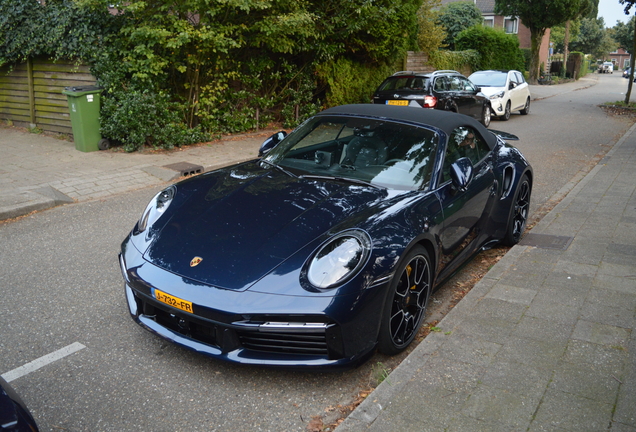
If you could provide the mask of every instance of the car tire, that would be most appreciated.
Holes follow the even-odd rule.
[[[521,178],[517,186],[512,203],[508,223],[503,241],[504,245],[509,246],[513,246],[519,242],[525,230],[529,212],[529,208],[531,193],[531,186],[529,178],[527,174],[524,174]]]
[[[528,97],[526,101],[526,103],[524,107],[520,112],[521,115],[526,115],[530,113],[530,97]]]
[[[483,109],[482,110],[482,114],[481,123],[486,127],[490,126],[491,118],[491,110],[489,105],[484,105]]]
[[[416,336],[424,318],[428,301],[432,288],[431,284],[433,275],[430,258],[425,248],[418,245],[409,251],[406,256],[398,266],[391,281],[385,306],[378,338],[378,350],[382,353],[388,355],[395,355],[406,349]]]
[[[510,119],[511,113],[511,103],[509,100],[506,104],[504,114],[499,118],[503,121],[507,121]]]

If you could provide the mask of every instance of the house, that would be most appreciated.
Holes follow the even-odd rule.
[[[630,61],[630,54],[622,48],[618,48],[616,51],[609,53],[609,59],[615,66],[615,68],[625,69],[629,67]]]
[[[517,35],[521,49],[531,49],[531,36],[530,29],[524,26],[522,22],[514,17],[506,17],[495,14],[495,0],[472,0],[476,6],[481,12],[484,20],[483,25],[496,28],[504,28],[507,33]],[[549,49],[550,29],[548,29],[543,37],[539,55],[540,63],[547,65],[549,56]],[[442,5],[454,2],[467,0],[441,0]]]

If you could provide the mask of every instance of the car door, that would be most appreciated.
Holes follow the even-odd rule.
[[[480,119],[482,114],[483,104],[481,100],[477,96],[478,93],[477,88],[471,81],[464,77],[457,77],[461,91],[462,106],[463,110],[461,112],[474,118]]]
[[[453,93],[450,89],[451,84],[447,78],[448,77],[441,76],[435,78],[432,85],[433,95],[438,99],[437,103],[440,108],[444,110],[452,110],[456,108],[456,104],[453,97],[452,98]]]
[[[490,209],[495,199],[496,191],[496,182],[493,169],[493,154],[485,140],[470,126],[456,128],[450,136],[448,140],[437,194],[442,206],[444,222],[441,235],[442,255],[441,260],[442,270],[446,276],[455,269],[474,252],[477,245],[484,241],[484,229]],[[469,158],[473,166],[473,178],[464,192],[459,190],[451,183],[450,170],[451,164],[463,156]]]
[[[511,109],[516,110],[521,109],[525,105],[526,99],[526,89],[528,85],[523,77],[520,73],[515,71],[516,72],[509,72],[510,82],[513,82],[513,87],[510,91]]]
[[[445,76],[447,91],[444,100],[444,110],[455,111],[464,114],[470,115],[466,109],[464,97],[463,87],[457,76]]]

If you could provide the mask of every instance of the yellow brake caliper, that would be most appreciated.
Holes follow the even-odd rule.
[[[411,265],[408,265],[406,269],[407,273],[407,274],[409,277],[410,278],[412,271],[413,271]],[[414,286],[410,287],[411,290],[415,290],[416,289],[416,285],[412,285]]]

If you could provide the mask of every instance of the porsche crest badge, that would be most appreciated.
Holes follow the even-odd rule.
[[[203,259],[201,257],[195,256],[190,262],[190,267],[194,267],[201,263]]]

